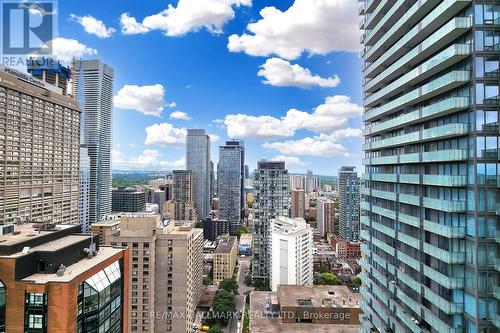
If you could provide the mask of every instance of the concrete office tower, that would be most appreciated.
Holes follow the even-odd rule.
[[[120,188],[112,190],[112,212],[144,212],[146,209],[146,192],[140,191],[133,187],[131,188]]]
[[[249,167],[248,165],[244,165],[244,178],[246,179],[250,178],[250,174]]]
[[[0,66],[0,225],[21,222],[38,222],[79,224],[79,173],[80,151],[78,130],[80,125],[80,112],[77,103],[70,97],[63,95],[63,91],[59,88],[37,79],[28,74]]]
[[[173,198],[172,203],[173,207],[173,219],[177,221],[192,221],[197,220],[196,211],[194,207],[194,192],[195,188],[193,184],[193,174],[191,170],[173,170]]]
[[[355,167],[349,167],[345,166],[340,168],[338,176],[339,219],[339,232],[341,237],[347,240],[354,241],[358,241],[359,237],[360,221],[360,181]]]
[[[258,162],[258,166],[254,173],[254,220],[252,225],[253,243],[253,252],[252,277],[260,279],[269,279],[270,275],[270,264],[271,254],[269,240],[271,219],[281,216],[288,216],[290,207],[289,175],[287,170],[283,161],[267,161],[263,160]]]
[[[318,230],[322,237],[329,233],[331,234],[334,233],[334,226],[335,210],[334,201],[320,196],[317,200],[317,226]]]
[[[290,214],[292,218],[303,218],[305,213],[305,191],[300,189],[292,189],[291,192],[291,214]]]
[[[0,331],[11,333],[38,332],[83,333],[100,332],[105,333],[130,332],[128,313],[129,299],[126,295],[129,289],[129,251],[122,247],[101,247],[98,242],[98,237],[80,233],[80,226],[76,224],[70,225],[44,225],[27,223],[20,225],[0,225]]]
[[[306,175],[305,184],[305,188],[308,194],[309,193],[314,191],[313,175],[313,172],[310,170],[308,170]]]
[[[218,194],[220,207],[219,218],[231,222],[234,230],[239,227],[244,216],[244,210],[245,206],[244,197],[244,146],[243,141],[231,140],[233,141],[227,141],[225,146],[219,146],[219,161],[217,170],[218,188]]]
[[[90,185],[89,218],[90,224],[94,223],[110,212],[112,208],[112,195],[111,160],[112,138],[112,115],[114,70],[98,60],[75,60],[73,64],[73,96],[79,101],[82,114],[80,128],[80,135],[81,145],[87,148],[90,161]]]
[[[499,16],[498,1],[427,1],[389,2],[376,0],[366,2],[359,10],[365,16],[361,25],[365,31],[363,39],[364,79],[365,167],[363,197],[363,238],[366,239],[363,282],[363,332],[391,330],[397,332],[498,332],[500,328],[498,283],[499,279],[498,225],[500,212],[498,139],[499,135]]]
[[[79,207],[79,223],[81,226],[83,232],[88,232],[90,227],[89,214],[90,187],[90,159],[88,156],[88,149],[81,147],[80,150],[80,164],[79,162],[80,170],[79,182],[80,184]]]
[[[186,146],[186,156],[187,170],[192,170],[194,185],[194,197],[195,207],[199,217],[200,218],[206,217],[210,211],[211,198],[210,197],[211,188],[210,179],[210,139],[204,129],[187,129]]]
[[[183,333],[192,332],[192,328],[195,318],[196,307],[202,294],[203,262],[203,230],[193,228],[191,224],[175,225],[171,222],[163,231],[158,233],[156,257],[155,293],[157,297],[155,301],[155,309],[158,314],[168,314],[155,318],[155,326],[156,332],[166,332]],[[167,315],[172,314],[170,319]]]
[[[219,242],[216,249],[214,253],[213,276],[213,281],[216,285],[223,280],[232,278],[235,270],[237,257],[238,253],[237,246],[237,238],[234,236],[223,236],[219,238]]]
[[[127,270],[131,272],[131,279],[127,297],[128,297],[130,306],[128,310],[130,315],[126,324],[130,328],[131,332],[155,332],[155,320],[150,316],[155,308],[155,297],[161,298],[167,294],[160,295],[156,292],[155,283],[156,266],[158,261],[167,261],[167,257],[161,258],[156,258],[156,249],[157,231],[160,226],[160,215],[153,216],[143,215],[139,214],[127,214],[116,220],[103,221],[95,223],[91,226],[93,232],[104,234],[106,241],[106,245],[127,246],[130,250],[131,259],[128,263]],[[119,230],[114,226],[119,222]],[[111,231],[111,234],[106,233],[107,230]]]
[[[294,219],[281,216],[271,220],[270,234],[269,238],[271,257],[271,266],[270,285],[272,290],[276,291],[279,285],[313,285],[313,261],[312,257],[313,239],[313,229],[307,224],[303,218],[298,218]]]

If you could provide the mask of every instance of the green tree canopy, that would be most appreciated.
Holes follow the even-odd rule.
[[[219,285],[219,289],[220,289],[236,294],[238,294],[238,284],[235,278],[231,278],[229,279],[225,279],[221,281]]]
[[[332,273],[328,272],[324,272],[326,273],[321,273],[318,279],[317,280],[317,284],[320,285],[340,285],[343,283],[342,282],[337,276]]]

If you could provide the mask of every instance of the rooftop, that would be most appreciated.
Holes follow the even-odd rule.
[[[305,302],[307,302],[309,307],[321,307],[354,308],[358,308],[362,298],[359,293],[354,293],[344,286],[334,286],[312,285],[301,286],[297,285],[279,285],[277,293],[281,307],[288,307],[305,306]]]
[[[100,248],[96,255],[90,259],[85,258],[65,268],[65,273],[61,276],[54,274],[43,274],[37,273],[27,277],[23,281],[29,282],[37,284],[43,284],[51,282],[69,282],[112,257],[121,252],[125,250],[123,248],[107,247],[100,247]]]
[[[11,246],[38,239],[46,237],[47,235],[51,235],[61,231],[67,230],[68,231],[73,228],[76,230],[72,232],[76,232],[81,228],[75,229],[76,225],[72,224],[65,224],[51,225],[45,228],[40,228],[44,225],[36,223],[28,223],[20,225],[14,225],[14,233],[9,233],[0,235],[0,247],[7,246]]]
[[[218,245],[215,251],[215,253],[230,253],[232,250],[236,242],[236,238],[235,236],[231,236],[226,240],[221,240]]]

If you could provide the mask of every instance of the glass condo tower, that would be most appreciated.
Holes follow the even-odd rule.
[[[422,332],[441,333],[498,332],[500,328],[499,234],[498,229],[500,210],[499,111],[500,1],[442,0],[366,0],[360,7],[363,51],[364,133],[365,171],[363,175],[361,233],[364,254],[361,291],[363,296],[361,321],[363,332]]]

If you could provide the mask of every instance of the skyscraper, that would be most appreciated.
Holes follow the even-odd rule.
[[[498,136],[499,132],[499,12],[498,1],[433,1],[387,2],[378,0],[366,2],[359,10],[365,15],[362,25],[365,30],[363,40],[364,77],[365,167],[363,195],[362,238],[368,242],[364,245],[365,260],[361,263],[366,272],[363,276],[363,331],[424,332],[498,332],[500,328],[498,281],[498,228],[500,209]]]
[[[339,232],[341,237],[347,240],[354,241],[358,241],[359,237],[360,223],[360,178],[359,178],[355,167],[344,166],[340,168],[338,175],[338,187],[339,209]]]
[[[90,184],[89,207],[89,221],[91,225],[105,215],[111,212],[112,204],[111,185],[112,187],[111,170],[112,128],[113,86],[114,70],[98,60],[75,60],[73,64],[73,95],[79,101],[82,114],[80,128],[81,145],[88,149],[88,155],[90,159]]]
[[[293,218],[303,218],[305,213],[305,202],[306,198],[305,191],[300,189],[292,189],[291,192],[291,209],[290,216]]]
[[[206,217],[210,211],[211,200],[210,195],[211,191],[210,176],[210,139],[204,129],[188,129],[186,140],[186,156],[187,170],[192,170],[194,185],[194,200],[197,213],[199,218]]]
[[[263,160],[258,162],[258,166],[254,173],[254,219],[252,227],[253,241],[253,254],[252,277],[260,279],[269,279],[270,275],[270,260],[271,254],[269,240],[271,219],[281,216],[288,216],[290,207],[290,201],[289,178],[288,171],[285,167],[285,162],[281,161],[267,161]]]
[[[79,170],[80,152],[78,131],[80,124],[80,112],[77,103],[71,98],[64,95],[62,89],[46,82],[37,79],[28,74],[0,66],[0,225],[22,222],[78,223],[79,195]]]
[[[270,282],[271,290],[276,291],[279,285],[313,285],[313,230],[302,217],[294,219],[282,216],[271,220],[270,235],[270,250],[271,254],[270,261]]]
[[[217,178],[219,183],[218,188],[218,194],[220,206],[219,219],[231,221],[234,230],[240,225],[244,214],[244,146],[242,141],[231,140],[226,142],[226,145],[219,147],[219,161],[217,171]]]
[[[317,227],[321,237],[324,237],[326,234],[334,232],[334,226],[335,210],[334,201],[320,196],[317,200]]]
[[[172,202],[173,206],[173,219],[179,221],[189,220],[189,221],[198,219],[194,205],[194,193],[193,174],[191,170],[173,170],[173,198]]]
[[[88,232],[90,227],[89,212],[90,188],[90,160],[87,148],[81,147],[80,150],[80,175],[79,179],[80,183],[79,210],[79,223],[81,226],[83,232]]]

